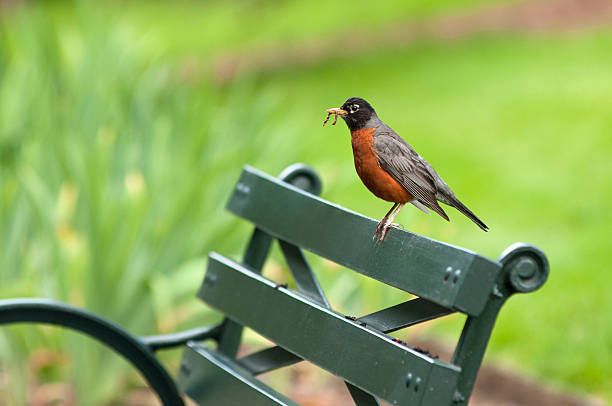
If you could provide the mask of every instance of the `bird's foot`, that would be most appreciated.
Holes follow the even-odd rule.
[[[388,230],[392,227],[396,227],[400,228],[401,226],[402,225],[398,223],[394,223],[388,222],[390,223],[385,223],[382,228],[381,233],[380,240],[379,238],[378,242],[382,243],[384,240],[387,234]]]
[[[379,235],[381,234],[381,232],[386,225],[387,218],[385,216],[378,224],[375,233],[373,237],[373,240],[377,240]]]

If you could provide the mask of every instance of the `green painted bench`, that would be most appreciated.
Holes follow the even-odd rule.
[[[24,299],[0,301],[0,324],[26,321],[58,324],[84,332],[110,346],[134,364],[142,373],[165,405],[184,405],[174,382],[154,355],[157,350],[183,345],[185,349],[177,381],[180,389],[199,405],[294,405],[298,404],[257,379],[259,374],[306,360],[342,378],[357,405],[377,405],[379,399],[398,405],[467,405],[497,314],[506,299],[516,292],[531,292],[543,285],[548,275],[548,260],[538,248],[524,244],[514,244],[502,253],[498,260],[490,260],[475,253],[395,228],[381,245],[371,239],[378,222],[317,197],[321,187],[320,179],[309,167],[296,163],[276,178],[246,166],[227,205],[228,210],[253,224],[254,230],[241,261],[236,261],[217,253],[211,253],[198,297],[226,317],[220,324],[165,336],[134,337],[109,321],[80,309],[51,301]],[[349,317],[332,309],[302,251],[309,251],[364,275],[414,295],[411,300],[358,318]],[[444,362],[390,337],[389,333],[456,312],[463,313],[467,318],[451,362]],[[295,291],[262,276],[261,272],[273,240],[277,240],[297,287]],[[245,325],[278,345],[240,358],[237,355]]]

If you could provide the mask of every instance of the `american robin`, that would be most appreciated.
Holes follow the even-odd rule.
[[[454,207],[469,218],[486,232],[489,228],[471,211],[461,202],[428,162],[424,159],[403,139],[392,129],[380,120],[372,106],[362,98],[354,97],[349,99],[339,108],[327,109],[328,115],[324,126],[331,114],[335,115],[334,125],[338,115],[342,117],[350,130],[356,171],[367,188],[377,197],[395,203],[379,223],[373,238],[374,240],[380,235],[379,241],[383,241],[389,228],[394,225],[393,220],[406,203],[410,203],[429,215],[429,208],[437,213],[446,220],[451,221],[437,201]]]

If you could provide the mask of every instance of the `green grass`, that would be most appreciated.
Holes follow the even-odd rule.
[[[550,256],[551,277],[541,292],[511,299],[500,315],[488,355],[554,384],[612,399],[606,379],[612,372],[609,275],[605,270],[612,218],[605,206],[612,197],[608,176],[612,171],[612,81],[612,33],[606,30],[535,37],[474,38],[452,43],[421,42],[401,50],[380,50],[349,58],[339,58],[314,66],[246,76],[221,89],[203,77],[193,82],[176,74],[185,54],[211,56],[223,50],[263,43],[325,37],[360,22],[358,15],[342,14],[337,4],[322,6],[310,28],[299,18],[308,11],[289,1],[278,7],[255,1],[248,8],[188,3],[176,8],[138,3],[117,9],[109,2],[99,18],[83,3],[75,11],[60,3],[18,11],[0,25],[0,297],[41,296],[63,300],[103,314],[137,334],[172,331],[212,321],[216,318],[193,298],[202,276],[206,253],[212,249],[237,257],[247,238],[248,226],[223,211],[223,205],[244,162],[275,175],[295,160],[309,163],[324,176],[324,198],[378,219],[388,210],[388,204],[372,197],[355,175],[346,126],[321,127],[325,108],[339,105],[349,96],[359,95],[371,101],[379,115],[433,164],[460,198],[492,228],[486,235],[456,211],[450,211],[451,224],[408,207],[398,218],[409,230],[476,250],[494,258],[513,241],[534,242]],[[128,366],[77,335],[53,329],[19,326],[4,330],[0,338],[0,365],[11,365],[12,403],[25,404],[24,375],[33,373],[22,361],[37,347],[59,353],[64,361],[38,372],[41,382],[71,376],[91,404],[103,404],[120,396],[132,383]],[[398,302],[405,296],[326,263],[314,262],[335,305],[356,315]],[[373,28],[391,19],[442,13],[450,2],[420,12],[417,2],[396,15],[397,3],[371,13]],[[456,322],[436,324],[430,333],[450,337]],[[285,15],[282,25],[271,24]],[[255,30],[254,20],[266,29]],[[277,253],[271,263],[281,263]],[[168,361],[176,365],[176,353]]]
[[[204,58],[231,50],[243,50],[254,46],[320,40],[339,34],[360,38],[362,33],[375,29],[382,29],[407,20],[417,21],[452,12],[483,3],[506,2],[510,0],[448,0],[432,2],[392,0],[375,4],[368,1],[356,1],[349,3],[320,0],[298,1],[239,0],[230,2],[214,1],[201,2],[182,0],[170,4],[160,1],[141,1],[126,2],[112,1],[96,4],[95,9],[112,15],[114,25],[129,32],[138,31],[140,45],[156,55],[186,55]],[[52,14],[60,18],[62,24],[72,25],[74,21],[74,11],[70,3],[60,3],[50,8]]]

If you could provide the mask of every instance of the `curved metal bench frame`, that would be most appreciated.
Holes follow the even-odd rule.
[[[0,300],[0,325],[19,323],[41,323],[64,327],[83,333],[109,347],[126,359],[140,372],[165,406],[180,406],[184,405],[174,381],[154,354],[156,350],[182,345],[189,341],[203,340],[209,338],[215,338],[220,330],[220,326],[205,327],[174,334],[137,338],[116,324],[92,312],[52,300],[27,298],[16,299]]]
[[[95,313],[60,302],[46,299],[34,298],[16,298],[12,299],[0,300],[0,326],[18,323],[39,323],[65,327],[87,335],[114,350],[138,369],[164,406],[184,406],[184,402],[180,396],[175,382],[161,363],[155,356],[155,351],[184,345],[188,342],[212,339],[218,341],[228,321],[216,325],[199,328],[172,334],[137,337],[113,322]],[[321,181],[315,171],[307,165],[297,163],[288,167],[279,175],[280,179],[317,194],[321,191]]]

